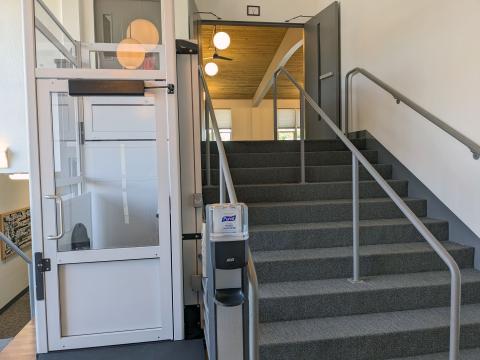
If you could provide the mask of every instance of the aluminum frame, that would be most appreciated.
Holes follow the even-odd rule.
[[[32,215],[32,235],[34,239],[32,246],[32,252],[43,252],[43,245],[42,236],[43,232],[42,215],[42,195],[40,183],[39,128],[37,118],[37,90],[36,85],[38,79],[118,79],[161,81],[176,86],[176,57],[174,32],[174,0],[162,1],[162,48],[160,70],[138,70],[134,71],[99,69],[38,69],[36,61],[36,42],[35,7],[36,1],[44,8],[45,4],[42,0],[21,0],[22,7],[23,43],[25,58],[24,71],[26,83],[25,90],[25,98],[27,99],[26,114],[29,123],[28,130],[28,144],[30,157],[30,199]],[[172,273],[173,293],[172,297],[174,321],[174,340],[182,340],[184,336],[182,244],[180,192],[179,175],[178,133],[177,114],[177,93],[168,96],[166,101],[167,117],[172,120],[168,127],[169,135],[169,149],[171,168],[171,178],[176,180],[170,184],[171,198],[171,251],[172,267],[178,270]],[[34,301],[35,315],[36,347],[37,353],[48,353],[48,344],[46,318],[46,307],[44,301]],[[81,43],[74,40],[51,11],[49,15],[62,30],[68,39],[76,44],[75,55],[81,60]]]

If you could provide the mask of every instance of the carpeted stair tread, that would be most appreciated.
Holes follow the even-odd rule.
[[[228,153],[227,157],[230,169],[241,168],[262,167],[266,168],[271,167],[294,167],[300,165],[300,152],[284,152],[282,153]],[[346,165],[351,164],[351,151],[322,151],[320,152],[305,152],[305,161],[307,166],[332,165]],[[361,153],[369,162],[378,163],[378,152],[374,150],[362,150]],[[211,154],[211,168],[218,168],[218,154]],[[203,168],[205,168],[205,155],[202,155],[202,160]]]
[[[451,280],[449,271],[428,272],[371,276],[362,278],[362,283],[353,284],[347,278],[320,280],[268,283],[260,285],[260,320],[264,322],[283,321],[338,316],[418,309],[434,307],[450,306],[450,288]],[[462,300],[464,304],[480,303],[480,272],[472,269],[463,269],[462,274]]]
[[[319,222],[346,221],[352,218],[352,199],[330,199],[328,200],[298,201],[278,202],[262,202],[249,204],[249,225],[306,223]],[[379,218],[395,218],[404,217],[404,215],[395,203],[389,198],[383,198],[369,198],[360,200],[360,219],[363,220]],[[411,198],[404,198],[405,202],[418,217],[423,217],[427,216],[427,200]]]
[[[276,202],[264,202],[249,204],[249,208],[260,208],[264,207],[266,208],[275,207],[279,207],[288,206],[288,207],[317,205],[330,204],[351,204],[353,200],[349,199],[331,199],[329,200],[324,200],[302,201]],[[369,198],[365,199],[361,199],[360,202],[363,203],[376,203],[380,202],[385,203],[389,203],[393,201],[389,198]],[[425,201],[422,199],[407,197],[402,199],[406,202],[409,201]]]
[[[294,167],[286,167],[270,167],[232,168],[231,171],[233,181],[235,185],[248,184],[292,183],[300,183],[300,169],[298,166]],[[351,180],[352,176],[351,165],[325,165],[321,166],[306,166],[306,178],[307,182],[317,182],[334,181]],[[386,179],[391,179],[392,175],[392,166],[388,164],[373,164],[374,168]],[[370,174],[360,165],[359,176],[361,180],[373,179]],[[218,184],[218,169],[211,169],[211,179],[213,185]],[[206,184],[206,170],[203,170],[203,183]]]
[[[389,360],[449,360],[449,355],[448,351],[443,353],[431,354],[403,358],[399,358],[391,359]],[[476,348],[474,349],[460,350],[460,356],[459,360],[480,360],[480,348]]]
[[[353,283],[346,279],[331,279],[321,280],[268,283],[259,285],[261,299],[266,299],[315,295],[342,294],[347,294],[353,292],[365,292],[377,290],[392,289],[406,287],[417,287],[445,285],[451,285],[450,271],[434,271],[428,272],[386,275],[363,277],[361,283]],[[480,271],[473,269],[462,269],[462,284],[480,282]],[[480,302],[480,293],[478,295]]]
[[[340,221],[336,222],[309,223],[289,224],[278,224],[254,225],[249,227],[249,231],[250,235],[262,232],[278,231],[280,232],[296,230],[312,230],[328,228],[347,228],[351,229],[352,225],[352,221]],[[360,226],[381,226],[411,224],[409,220],[405,218],[396,218],[392,219],[373,219],[360,221]],[[445,220],[430,218],[421,218],[422,222],[425,224],[442,223],[446,223]]]
[[[266,262],[303,260],[314,259],[320,259],[352,257],[352,247],[337,247],[335,248],[301,249],[291,250],[269,251],[253,252],[254,263]],[[371,256],[387,254],[391,255],[398,254],[429,253],[434,251],[428,243],[417,242],[417,243],[384,244],[370,245],[360,247],[360,256]],[[445,242],[441,244],[449,251],[470,249],[462,245],[451,242]]]
[[[304,183],[306,184],[298,183],[282,183],[260,184],[249,184],[235,185],[235,190],[242,189],[248,190],[255,189],[268,189],[274,187],[285,187],[285,190],[291,190],[300,187],[313,187],[323,185],[352,185],[352,181],[342,180],[340,181],[312,182]],[[404,180],[391,179],[387,181],[391,184],[401,184],[408,183],[408,181]],[[377,184],[377,182],[373,180],[363,180],[358,183],[368,185],[373,184]],[[217,192],[219,188],[218,185],[213,185],[211,186],[204,186],[204,189],[215,189]]]
[[[300,141],[296,140],[290,141],[258,140],[253,141],[232,141],[224,142],[224,148],[227,153],[240,153],[263,152],[272,152],[277,153],[286,152],[299,151],[300,147]],[[347,147],[340,140],[305,140],[305,151],[347,150]],[[358,149],[364,149],[366,145],[366,139],[353,139],[351,140]],[[212,140],[210,146],[212,155],[218,153],[217,144]],[[205,153],[206,149],[206,142],[201,143],[202,153]]]
[[[260,349],[262,359],[290,359],[291,354],[296,354],[296,358],[307,359],[318,359],[318,352],[314,353],[314,349],[321,350],[325,359],[382,359],[395,357],[399,354],[425,353],[432,348],[437,348],[443,352],[448,346],[448,332],[450,321],[450,307],[434,308],[336,317],[267,323],[260,324]],[[480,328],[480,304],[463,305],[461,315],[462,328],[469,328],[471,333],[479,334]],[[471,340],[463,346],[470,345]],[[371,346],[373,341],[376,346]],[[429,342],[424,341],[431,338]]]
[[[352,222],[348,220],[334,222],[255,225],[250,226],[250,246],[253,251],[283,250],[292,249],[304,249],[324,247],[332,247],[351,246],[353,237]],[[406,218],[396,218],[392,219],[360,220],[360,245],[368,245],[394,243],[425,242],[424,238]],[[447,241],[449,237],[449,225],[447,221],[427,218],[420,218],[436,238],[440,241]]]
[[[241,185],[235,186],[236,193],[239,201],[251,204],[256,202],[275,201],[281,202],[290,201],[297,201],[339,199],[352,198],[352,183],[347,181],[339,182],[308,183],[304,184],[276,184],[254,185]],[[382,188],[374,181],[361,181],[359,184],[360,198],[379,198],[387,196]],[[214,203],[219,201],[219,186],[208,186],[203,188],[204,199],[206,203]],[[401,180],[388,180],[389,185],[395,190],[398,195],[403,196],[408,196],[408,182]]]

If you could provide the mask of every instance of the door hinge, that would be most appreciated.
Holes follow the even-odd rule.
[[[51,271],[51,260],[47,258],[41,258],[36,264],[37,271],[41,273],[43,273]]]
[[[35,276],[35,292],[37,301],[41,301],[45,300],[45,290],[44,273],[51,271],[51,260],[47,258],[43,258],[43,254],[41,252],[37,252],[34,254]]]
[[[204,204],[203,203],[203,197],[202,193],[196,193],[194,194],[193,195],[193,207],[196,208],[202,208]]]
[[[188,234],[182,234],[182,240],[201,240],[202,238],[202,234],[200,233],[190,233]]]
[[[85,133],[84,122],[80,122],[79,125],[79,130],[80,144],[85,144]]]
[[[202,276],[200,275],[191,275],[191,289],[196,292],[198,292],[202,291]]]

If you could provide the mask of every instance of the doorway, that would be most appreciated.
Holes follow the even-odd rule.
[[[200,60],[206,74],[206,78],[221,132],[229,135],[224,138],[235,141],[260,141],[277,139],[288,140],[299,140],[299,118],[300,104],[298,89],[283,76],[279,77],[278,86],[279,121],[276,130],[274,124],[272,82],[274,70],[282,65],[303,85],[304,77],[303,24],[243,22],[202,21],[199,26]],[[217,48],[214,39],[217,33],[227,33],[230,39],[230,45],[225,49]],[[209,65],[216,71],[209,72]]]
[[[171,241],[169,196],[168,165],[168,133],[166,118],[166,89],[135,97],[75,97],[69,95],[69,80],[40,79],[37,83],[40,161],[43,223],[44,257],[50,259],[52,269],[45,273],[45,292],[49,351],[173,339]]]

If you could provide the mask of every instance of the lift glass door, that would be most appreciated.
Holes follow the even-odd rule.
[[[39,80],[38,97],[44,242],[44,256],[51,259],[52,269],[45,274],[48,336],[49,350],[57,350],[169,339],[173,338],[172,319],[169,196],[168,182],[161,179],[159,174],[168,174],[166,123],[157,121],[165,97],[162,93],[143,97],[71,97],[68,92],[68,80]]]

